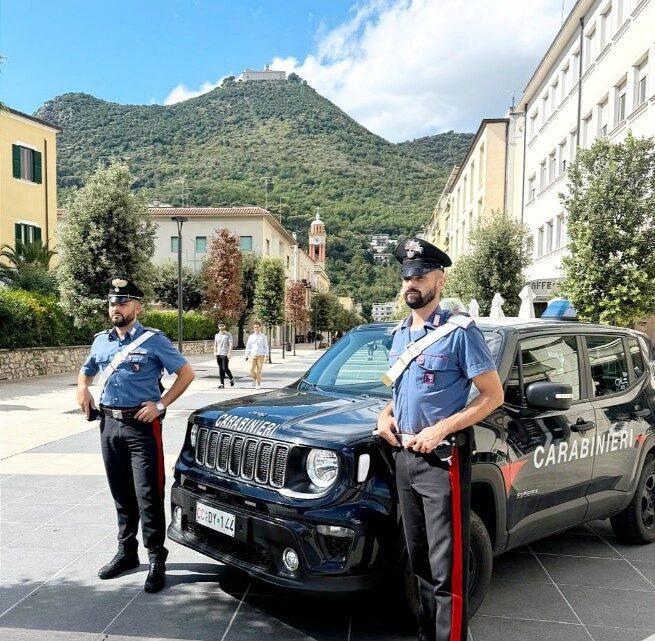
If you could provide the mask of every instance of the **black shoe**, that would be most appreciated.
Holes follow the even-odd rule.
[[[109,563],[101,568],[98,572],[99,579],[105,580],[113,578],[129,570],[136,568],[140,565],[140,562],[137,554],[127,554],[121,551],[119,551]]]
[[[230,386],[233,387],[234,387],[235,383],[234,379],[231,379],[230,382]]]
[[[164,547],[161,551],[150,555],[150,569],[143,588],[146,592],[159,592],[166,584],[166,559],[168,556],[168,550]]]
[[[218,389],[223,389],[225,387],[224,384],[220,384],[218,387]]]

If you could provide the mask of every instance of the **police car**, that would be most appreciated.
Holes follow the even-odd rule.
[[[386,578],[403,587],[409,605],[416,604],[415,585],[408,570],[392,472],[392,449],[373,435],[378,414],[390,397],[390,390],[379,381],[386,368],[393,324],[371,324],[353,329],[320,358],[301,380],[284,389],[208,406],[191,414],[184,444],[176,464],[169,538],[271,584],[311,591],[357,591],[381,585]],[[610,517],[616,534],[624,541],[640,544],[655,541],[655,363],[652,346],[644,334],[627,329],[565,321],[480,318],[476,320],[493,354],[505,391],[505,404],[474,428],[476,449],[473,460],[472,491],[470,602],[472,613],[480,605],[489,582],[495,555],[594,519]]]

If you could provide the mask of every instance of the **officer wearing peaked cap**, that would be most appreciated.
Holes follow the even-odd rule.
[[[438,306],[445,283],[444,269],[453,263],[445,252],[423,239],[411,238],[399,242],[394,255],[401,264],[403,298],[412,311],[410,316],[395,329],[389,357],[390,368],[384,380],[392,386],[392,400],[378,417],[378,434],[395,448],[396,483],[409,559],[417,582],[420,607],[418,624],[419,639],[431,641],[463,641],[467,639],[468,618],[467,613],[472,425],[484,418],[502,403],[503,391],[493,360],[482,334],[470,318],[453,316]],[[467,406],[470,384],[475,384],[480,394]]]
[[[139,565],[137,531],[141,520],[143,545],[148,549],[150,566],[144,589],[150,593],[161,590],[165,582],[165,562],[168,552],[165,547],[164,468],[162,441],[162,419],[166,408],[182,394],[194,378],[193,369],[161,331],[141,326],[137,319],[141,309],[142,290],[128,278],[114,277],[108,279],[108,312],[113,328],[96,334],[89,354],[78,375],[77,401],[89,420],[99,416],[101,448],[110,489],[115,503],[118,525],[118,550],[113,559],[98,571],[100,579],[110,579]],[[159,382],[164,369],[177,375],[172,387],[161,396]],[[99,409],[88,388],[99,373],[97,385],[100,390]]]

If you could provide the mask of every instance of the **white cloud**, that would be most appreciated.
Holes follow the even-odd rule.
[[[483,117],[503,117],[513,95],[518,99],[535,68],[561,25],[562,0],[466,0],[370,0],[359,4],[350,20],[329,31],[318,33],[316,49],[301,62],[293,58],[274,58],[270,67],[297,73],[317,90],[370,130],[392,141],[400,141],[448,130],[475,131]],[[565,0],[568,11],[574,0]]]
[[[169,105],[184,101],[204,94],[220,86],[227,76],[222,76],[216,83],[204,82],[200,89],[195,90],[187,88],[184,84],[180,84],[173,89],[165,99],[163,105]]]

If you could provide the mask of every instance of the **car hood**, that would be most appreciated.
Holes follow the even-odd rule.
[[[266,393],[214,404],[198,410],[190,417],[193,422],[204,427],[215,427],[246,435],[260,436],[292,443],[319,446],[345,445],[370,435],[377,423],[377,416],[386,403],[383,399],[355,397],[345,398],[319,392],[286,388]]]

